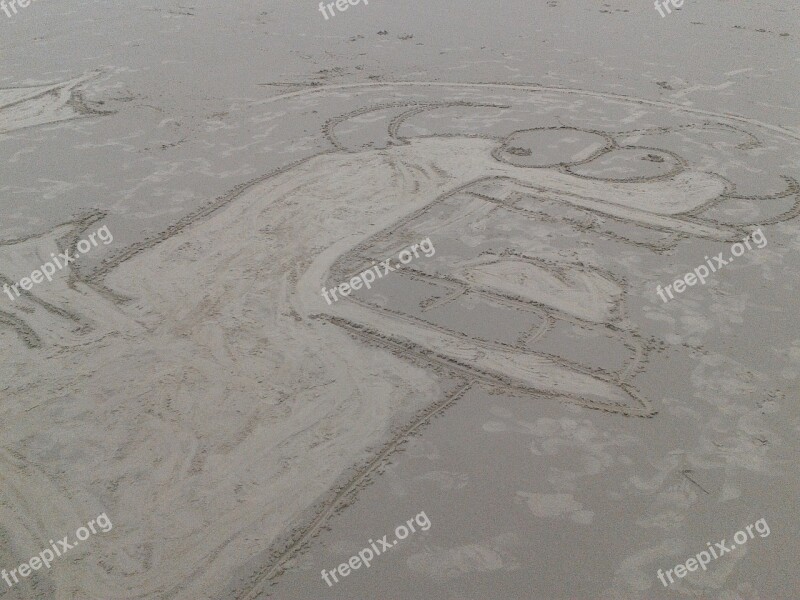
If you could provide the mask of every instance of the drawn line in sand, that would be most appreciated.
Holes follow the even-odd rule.
[[[353,500],[356,493],[368,480],[370,475],[380,469],[395,451],[436,416],[440,415],[467,393],[476,381],[468,381],[453,393],[424,410],[391,438],[377,453],[374,458],[361,467],[357,467],[350,478],[331,492],[331,497],[323,500],[315,510],[318,514],[310,523],[294,532],[286,539],[274,544],[271,554],[275,556],[270,565],[265,566],[264,570],[254,574],[250,581],[250,590],[235,596],[235,600],[257,600],[264,593],[269,596],[269,592],[260,588],[282,574],[286,565],[311,539],[319,533],[327,521],[339,510]]]
[[[46,85],[0,88],[0,134],[8,133],[38,126],[88,117],[114,114],[115,111],[105,111],[94,109],[87,104],[80,86],[90,80],[99,76],[101,72],[93,72],[64,82]]]
[[[421,364],[436,364],[438,368],[450,374],[459,374],[474,381],[500,387],[504,391],[519,390],[529,393],[543,394],[542,390],[530,387],[510,379],[506,374],[479,367],[472,361],[460,362],[450,354],[434,351],[431,347],[387,332],[385,327],[374,328],[352,320],[328,314],[318,314],[316,318],[327,321],[340,327],[369,344],[387,348],[409,360]],[[711,222],[692,218],[719,201],[715,197],[699,207],[693,207],[691,213],[677,213],[671,217],[615,208],[603,205],[602,200],[583,198],[560,189],[561,194],[560,201],[571,203],[588,212],[614,218],[665,233],[678,233],[673,238],[673,242],[690,237],[705,237],[719,241],[726,240],[736,235],[740,227],[723,225],[714,228]],[[559,395],[548,390],[543,393],[568,402],[576,402],[583,406],[649,418],[656,412],[646,399],[635,397],[640,406],[624,406]],[[302,534],[295,544],[277,557],[273,566],[262,572],[260,579],[272,579],[282,571],[282,567],[291,556],[309,538]],[[429,110],[430,106],[419,106],[406,111],[392,120],[388,133],[393,143],[407,143],[407,139],[400,136],[399,129],[407,118]],[[464,294],[469,287],[458,281],[443,275],[444,282],[449,282],[453,292],[430,306],[439,306]],[[665,175],[651,178],[631,178],[630,181],[651,181],[668,179],[675,176],[679,169],[685,169],[688,163],[672,152],[677,167]],[[339,150],[352,151],[338,140],[333,131],[336,125],[345,121],[338,117],[327,122],[325,133]],[[520,191],[533,195],[547,191],[546,187]],[[396,222],[385,230],[386,238],[403,222]],[[366,240],[350,254],[366,253]],[[732,185],[723,185],[720,189],[732,197]],[[317,531],[321,523],[318,519],[306,532]],[[641,103],[656,106],[668,106],[666,103],[644,101]],[[422,215],[430,209],[431,203],[412,216]],[[470,182],[456,192],[465,191],[479,181]],[[360,109],[349,114],[358,115],[368,114],[368,110]],[[412,276],[424,279],[431,277],[415,272]],[[792,218],[796,215],[791,211],[784,214],[783,218]],[[366,304],[351,297],[346,302]],[[334,86],[338,90],[360,86]],[[376,234],[369,242],[378,240],[382,237]],[[604,95],[598,96],[619,98],[619,95]],[[382,110],[389,105],[381,105],[375,110]],[[782,133],[798,138],[788,132],[778,129]],[[325,89],[319,88],[311,92],[318,93]],[[636,246],[635,240],[625,240]],[[374,84],[383,87],[392,84]],[[521,188],[524,183],[514,182]],[[625,236],[616,236],[623,241]],[[299,94],[288,94],[284,98]],[[332,514],[331,508],[325,516]],[[691,110],[696,114],[705,113]],[[577,90],[569,93],[582,93]],[[412,317],[402,316],[406,320]],[[497,176],[496,181],[503,179]],[[497,202],[504,201],[492,198]]]
[[[444,289],[459,294],[465,289],[544,314],[548,321],[530,337],[535,344],[552,321],[567,321],[585,327],[602,327],[634,348],[633,357],[617,372],[602,372],[547,352],[524,352],[493,339],[491,344],[443,326],[426,327],[408,313],[399,318],[349,300],[326,309],[317,293],[331,273],[347,259],[371,253],[367,243],[389,239],[412,215],[436,220],[431,210],[447,201],[493,204],[491,210],[513,212],[535,221],[566,224],[581,233],[590,224],[632,247],[645,248],[629,231],[634,225],[647,234],[664,234],[663,249],[683,238],[726,240],[742,226],[701,217],[706,209],[719,205],[721,196],[738,192],[721,177],[699,171],[686,175],[688,163],[674,152],[617,145],[592,160],[641,154],[647,159],[635,163],[643,171],[616,181],[602,163],[591,171],[567,172],[562,160],[553,169],[524,167],[527,149],[515,142],[507,147],[514,158],[491,155],[507,136],[459,135],[448,132],[427,136],[403,136],[403,125],[438,108],[460,112],[489,107],[502,113],[506,104],[488,104],[477,101],[423,102],[418,94],[411,100],[371,105],[327,120],[319,132],[332,143],[333,150],[318,153],[241,184],[173,224],[156,237],[133,244],[86,276],[74,275],[92,287],[81,295],[65,295],[65,307],[86,306],[91,291],[100,292],[112,303],[123,328],[135,320],[124,310],[122,297],[103,285],[114,268],[181,234],[193,243],[194,226],[212,231],[227,224],[247,230],[249,216],[283,217],[293,242],[311,227],[307,221],[297,222],[296,215],[336,214],[338,228],[302,247],[302,261],[279,245],[270,258],[287,261],[285,308],[276,318],[278,340],[293,340],[330,331],[342,342],[363,351],[365,345],[384,348],[409,362],[463,383],[459,390],[429,405],[327,494],[305,518],[291,521],[302,524],[267,547],[263,561],[237,590],[236,598],[256,598],[262,584],[272,582],[291,560],[359,490],[397,447],[476,384],[511,393],[551,398],[625,416],[652,417],[656,412],[648,399],[638,396],[630,381],[643,366],[649,347],[625,321],[623,276],[604,277],[598,266],[549,262],[534,253],[513,248],[457,267],[450,273],[419,274],[406,270],[414,277],[442,280]],[[563,102],[561,95],[580,96],[720,118],[760,127],[758,122],[691,109],[673,104],[577,90],[501,84],[493,88],[538,95],[541,101]],[[387,116],[386,149],[367,149],[355,160],[345,132],[336,126],[387,107],[402,114]],[[494,85],[404,82],[321,86],[264,100],[269,102],[350,89],[472,90],[480,93]],[[541,299],[526,289],[516,294],[509,272],[522,269],[536,281],[553,280],[554,297]],[[232,542],[217,536],[192,563],[198,577]],[[395,177],[407,187],[386,202],[384,195],[394,190],[389,184],[379,188],[383,204],[375,203],[376,189],[358,189],[357,182],[372,174],[379,185]],[[604,290],[604,304],[579,307],[566,294],[582,286]],[[328,187],[346,175],[343,198],[324,196],[322,204],[305,193],[316,181]],[[36,319],[0,314],[0,321],[29,337]],[[232,235],[234,250],[238,239],[250,249],[262,249],[252,260],[265,265],[270,254],[251,237]],[[113,339],[122,347],[143,335],[138,331]],[[173,583],[149,583],[165,596],[176,591]],[[208,256],[197,250],[199,265],[212,264],[214,246]],[[800,139],[781,128],[765,126],[787,139]],[[174,331],[164,327],[162,341],[172,344]],[[676,200],[663,190],[691,191]],[[154,269],[168,267],[156,260],[173,258],[153,255]],[[576,137],[575,127],[563,127],[564,136]],[[253,265],[245,262],[234,265],[247,271]],[[132,353],[145,366],[149,357]],[[619,300],[611,288],[616,284],[622,291]],[[620,132],[604,132],[614,141]],[[211,297],[215,311],[222,301]],[[309,341],[309,356],[318,348]],[[787,179],[789,196],[796,190]],[[778,218],[794,218],[791,210]],[[539,125],[533,117],[527,128]],[[95,370],[91,382],[103,374]],[[617,220],[626,227],[614,229]],[[224,267],[214,273],[224,277]],[[324,231],[325,221],[315,225]]]

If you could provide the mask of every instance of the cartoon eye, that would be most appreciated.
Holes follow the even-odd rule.
[[[644,181],[671,177],[685,170],[687,162],[675,153],[651,147],[626,146],[611,150],[591,160],[578,164],[566,166],[565,170],[574,175],[591,179],[625,182]]]
[[[615,147],[615,142],[609,135],[570,127],[549,127],[516,131],[506,138],[503,143],[493,154],[496,159],[519,167],[527,167],[542,168],[581,164],[594,159]]]

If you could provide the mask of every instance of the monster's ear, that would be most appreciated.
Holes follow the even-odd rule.
[[[403,145],[408,142],[396,137],[396,131],[397,125],[409,111],[416,111],[415,105],[407,103],[402,103],[394,105],[387,105],[354,111],[331,119],[325,124],[323,130],[331,144],[339,151],[356,152],[385,149],[393,145]]]
[[[705,210],[696,214],[697,219],[705,219],[722,225],[737,226],[743,231],[750,231],[759,226],[776,224],[800,217],[800,182],[793,178],[786,175],[779,175],[785,183],[785,189],[771,194],[747,196],[734,193],[724,195],[722,199]]]
[[[457,117],[467,110],[483,112],[489,110],[492,118],[496,119],[498,110],[509,109],[508,105],[474,103],[462,101],[412,102],[405,101],[385,104],[357,110],[328,120],[323,129],[328,139],[337,150],[355,152],[376,149],[384,149],[394,145],[404,145],[408,143],[407,138],[418,136],[463,134],[471,136],[474,125],[469,118],[459,124]],[[436,112],[432,111],[455,111],[459,113]]]

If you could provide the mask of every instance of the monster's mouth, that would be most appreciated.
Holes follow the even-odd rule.
[[[739,239],[741,234],[736,227],[703,222],[689,214],[698,212],[718,199],[726,190],[724,180],[708,173],[685,171],[667,180],[641,183],[624,183],[589,180],[566,173],[548,170],[536,172],[536,177],[508,178],[503,181],[503,193],[493,199],[499,203],[512,205],[518,209],[537,212],[542,201],[556,202],[648,228],[660,232],[690,235],[696,237],[718,241],[729,241]]]

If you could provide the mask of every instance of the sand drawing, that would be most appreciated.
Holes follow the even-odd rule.
[[[110,114],[110,111],[101,111],[88,106],[83,97],[81,90],[82,84],[96,77],[98,73],[90,73],[68,81],[54,84],[0,88],[0,134],[43,125],[61,122],[83,117]]]
[[[26,525],[10,535],[38,537],[58,528],[48,520],[69,511],[71,501],[58,491],[67,484],[85,502],[101,497],[109,513],[124,513],[141,526],[127,535],[141,541],[140,553],[118,558],[125,568],[95,572],[63,569],[51,576],[85,598],[192,598],[220,584],[220,573],[242,575],[236,598],[254,598],[406,438],[475,385],[528,396],[534,403],[552,399],[622,416],[654,417],[659,401],[638,391],[635,380],[660,342],[641,335],[627,305],[631,287],[641,282],[629,259],[634,251],[662,257],[683,240],[736,241],[753,228],[793,219],[800,213],[800,187],[788,174],[799,165],[796,135],[752,121],[619,96],[539,87],[419,83],[316,87],[276,97],[274,103],[324,105],[326,96],[350,94],[357,109],[330,117],[320,131],[330,148],[242,185],[154,237],[120,251],[89,274],[71,270],[11,303],[0,304],[0,342],[15,350],[2,367],[12,408],[30,467],[11,455],[0,458],[19,478],[3,499]],[[41,234],[0,244],[0,276],[9,281],[48,254],[67,247],[104,214],[96,212]],[[424,236],[435,241],[437,256],[416,261],[368,291],[328,306],[319,293]],[[28,102],[58,101],[58,107],[35,110],[64,116],[72,84],[0,105],[0,131],[33,123]],[[778,153],[785,173],[741,173],[738,160],[756,164]],[[87,468],[66,471],[55,456],[80,455]],[[604,259],[594,246],[615,247],[619,259]],[[148,542],[161,531],[170,536],[157,551]],[[39,508],[23,507],[23,496],[42,498]],[[171,562],[193,567],[176,578]],[[36,442],[54,434],[51,446]]]

